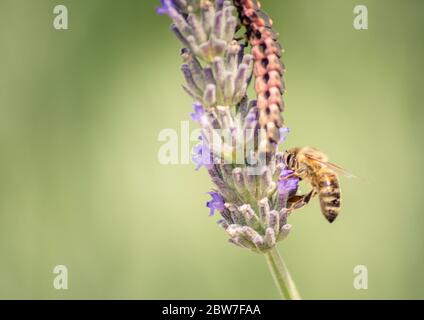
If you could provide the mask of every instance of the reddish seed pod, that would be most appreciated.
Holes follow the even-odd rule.
[[[267,152],[273,152],[275,145],[279,140],[279,130],[283,125],[283,119],[281,115],[283,108],[282,94],[284,93],[285,88],[282,76],[285,70],[283,65],[280,61],[282,50],[277,40],[277,35],[272,28],[272,21],[267,14],[260,10],[261,6],[259,0],[233,0],[234,4],[238,11],[240,20],[247,30],[246,34],[249,42],[252,47],[252,53],[254,60],[254,65],[253,72],[256,79],[255,84],[255,88],[257,95],[257,106],[259,110],[259,123],[261,128],[266,130],[269,143],[267,145]]]

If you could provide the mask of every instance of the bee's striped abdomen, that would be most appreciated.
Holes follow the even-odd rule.
[[[335,174],[328,170],[324,168],[318,172],[317,177],[317,189],[320,202],[321,210],[326,219],[331,223],[335,220],[338,215],[340,211],[341,201],[341,193],[338,178]]]
[[[284,71],[284,67],[280,60],[282,52],[281,48],[277,41],[277,35],[272,28],[272,22],[266,14],[260,10],[260,3],[256,0],[234,0],[234,3],[237,8],[242,24],[246,26],[248,39],[252,47],[252,53],[254,60],[255,89],[257,94],[257,106],[259,110],[259,124],[261,128],[266,130],[268,142],[267,147],[268,151],[273,149],[280,139],[279,130],[283,125],[283,119],[281,115],[283,108],[282,94],[284,93],[284,83],[282,77]]]

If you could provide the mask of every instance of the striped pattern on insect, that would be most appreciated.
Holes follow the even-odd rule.
[[[254,58],[254,67],[253,71],[255,78],[255,88],[257,95],[257,105],[259,112],[259,122],[260,128],[265,130],[267,142],[266,148],[268,152],[272,152],[280,138],[280,134],[279,130],[283,125],[283,120],[281,113],[284,107],[282,99],[282,95],[285,89],[282,77],[285,70],[283,65],[280,60],[282,53],[282,49],[277,40],[277,35],[272,28],[272,21],[264,12],[260,10],[260,2],[256,0],[234,0],[234,4],[239,13],[240,20],[247,30],[246,35],[252,47],[252,54]]]
[[[294,171],[294,173],[284,178],[285,179],[295,176],[301,180],[305,180],[311,185],[312,189],[309,193],[301,196],[293,196],[287,200],[291,209],[297,209],[308,203],[312,197],[318,195],[322,214],[331,224],[340,213],[341,203],[341,193],[338,175],[340,174],[349,177],[353,177],[353,175],[336,165],[328,162],[328,157],[322,152],[312,147],[290,148],[284,155],[284,161],[288,170]]]

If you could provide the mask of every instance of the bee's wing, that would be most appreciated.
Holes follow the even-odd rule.
[[[356,176],[346,170],[335,164],[328,162],[323,161],[314,157],[313,156],[308,154],[308,155],[305,156],[311,159],[311,160],[319,162],[322,165],[328,168],[338,174],[344,176],[348,178],[357,178]]]
[[[333,171],[339,174],[340,175],[344,176],[348,178],[359,178],[350,172],[332,163],[327,162],[327,163],[323,164]]]

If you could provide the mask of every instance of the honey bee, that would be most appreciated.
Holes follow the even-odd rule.
[[[301,196],[297,195],[293,196],[288,199],[289,208],[293,210],[301,207],[308,203],[312,197],[318,195],[320,203],[321,211],[325,218],[331,223],[336,219],[340,211],[341,201],[341,193],[338,174],[350,177],[354,176],[338,166],[328,162],[328,158],[324,153],[317,149],[312,147],[303,147],[301,148],[292,148],[285,152],[284,157],[284,161],[288,170],[292,170],[294,173],[284,178],[285,179],[295,176],[310,183],[312,190],[307,194]]]

